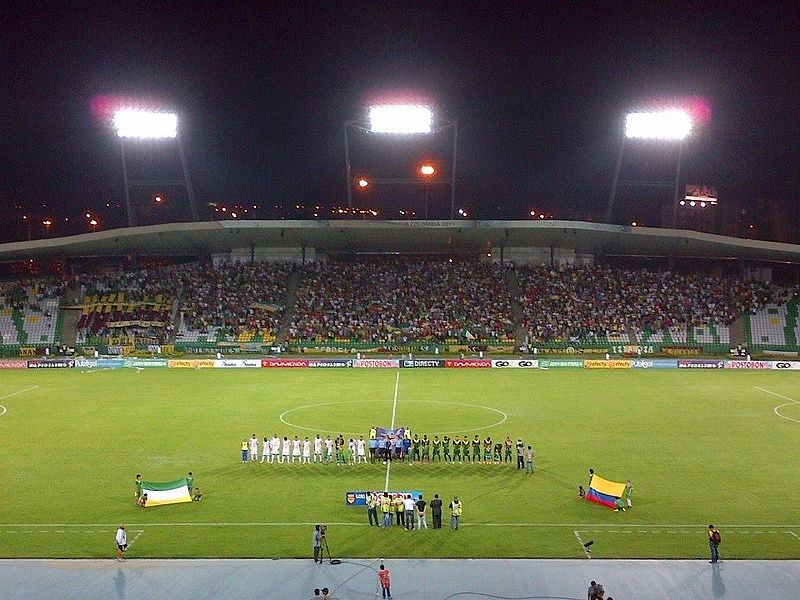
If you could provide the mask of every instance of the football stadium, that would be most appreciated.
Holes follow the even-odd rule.
[[[372,599],[629,600],[795,598],[800,572],[800,214],[794,205],[798,170],[788,107],[791,56],[762,46],[793,20],[777,14],[753,31],[735,25],[738,8],[707,19],[722,47],[706,48],[692,35],[701,17],[673,6],[629,12],[620,5],[551,7],[504,2],[491,7],[296,5],[143,8],[122,3],[110,7],[22,8],[11,22],[9,44],[17,58],[0,144],[0,567],[0,599]],[[649,37],[665,21],[670,40]],[[774,93],[757,108],[753,99],[765,88]],[[749,130],[734,121],[753,112]]]

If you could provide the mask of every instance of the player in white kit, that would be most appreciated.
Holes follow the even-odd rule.
[[[324,459],[324,462],[329,462],[332,460],[333,452],[333,442],[330,437],[330,435],[328,435],[325,441],[325,447],[326,451]]]
[[[261,463],[264,463],[266,459],[268,459],[270,455],[270,447],[269,442],[267,437],[264,437],[262,446],[262,450]]]
[[[302,454],[302,463],[306,464],[310,464],[311,444],[307,436],[303,441]]]
[[[356,462],[362,462],[367,463],[365,454],[366,450],[366,446],[365,441],[361,435],[356,443],[357,449],[357,455]]]
[[[271,451],[269,461],[271,464],[277,456],[279,459],[280,447],[280,438],[275,433],[270,442],[271,447]]]
[[[252,462],[256,462],[258,458],[258,439],[254,433],[249,441],[249,445],[250,461]]]
[[[282,451],[279,462],[281,463],[290,461],[290,443],[289,438],[285,436],[282,443]]]
[[[301,458],[301,450],[300,441],[297,435],[292,442],[292,454],[291,463],[295,462],[295,458],[299,462]]]
[[[313,462],[316,463],[322,461],[322,440],[318,433],[314,440],[314,457]]]

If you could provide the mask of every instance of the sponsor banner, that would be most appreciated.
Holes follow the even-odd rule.
[[[164,359],[125,359],[125,366],[132,368],[164,368],[168,367],[168,360]]]
[[[0,360],[0,369],[24,369],[28,367],[28,360]]]
[[[584,367],[588,369],[630,369],[632,361],[630,360],[594,360],[588,359],[584,361]]]
[[[36,347],[21,347],[18,352],[20,356],[36,356],[41,354]]]
[[[166,361],[168,368],[213,368],[215,361],[209,359],[205,360],[193,359],[174,359]]]
[[[800,362],[796,361],[770,361],[770,368],[774,369],[789,370],[800,370]]]
[[[661,352],[666,355],[675,356],[697,355],[701,354],[702,348],[699,346],[679,346],[661,345]]]
[[[538,360],[511,359],[509,360],[492,360],[491,363],[492,368],[538,368],[539,364]]]
[[[742,361],[738,360],[729,360],[725,362],[725,368],[730,369],[772,369],[771,361],[758,361],[746,360]]]
[[[677,359],[631,359],[631,365],[633,369],[672,369],[677,368]]]
[[[724,368],[725,361],[721,360],[703,359],[678,359],[677,364],[677,368],[688,368],[711,369],[719,369]]]
[[[262,364],[261,359],[223,359],[221,360],[214,360],[214,368],[261,368]]]
[[[99,368],[104,368],[108,369],[121,368],[125,366],[125,361],[122,359],[89,359],[81,357],[75,359],[75,367],[78,368],[92,369]]]
[[[445,366],[445,360],[441,359],[404,359],[400,361],[400,366],[404,368],[441,368]]]
[[[609,349],[609,353],[614,354],[636,355],[643,354],[653,354],[656,348],[652,345],[612,345]]]
[[[367,502],[368,496],[373,495],[377,498],[383,497],[384,491],[370,491],[349,491],[345,492],[345,502],[347,507],[358,506],[366,506]],[[419,499],[423,492],[416,490],[418,491],[391,491],[387,492],[393,501],[398,495],[404,496],[410,494],[415,502]]]
[[[491,368],[492,364],[492,360],[488,359],[447,359],[444,366],[447,368]]]
[[[304,368],[308,367],[309,359],[270,359],[261,359],[261,366],[265,368]]]
[[[538,359],[538,366],[543,369],[556,368],[584,368],[584,359]]]
[[[399,359],[362,359],[353,361],[353,367],[358,368],[397,368],[401,365]]]
[[[308,362],[308,368],[347,368],[352,367],[352,361],[349,359],[310,359]]]
[[[27,368],[75,368],[75,360],[55,359],[57,360],[27,360]]]

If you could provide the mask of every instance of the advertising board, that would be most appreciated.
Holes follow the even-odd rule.
[[[538,360],[511,359],[509,360],[491,360],[492,368],[538,368],[539,364]]]
[[[584,359],[538,359],[538,367],[544,369],[557,368],[584,368]]]
[[[633,369],[672,369],[677,368],[677,359],[631,359],[631,365]]]
[[[260,359],[222,359],[220,360],[214,360],[214,368],[261,368],[262,364]]]
[[[492,360],[488,359],[446,359],[444,364],[445,368],[491,368],[492,364]]]
[[[398,368],[400,363],[399,359],[362,359],[353,361],[353,366],[356,368]]]
[[[631,360],[596,360],[588,359],[584,361],[584,367],[588,369],[632,369]]]
[[[27,368],[75,368],[75,361],[70,359],[58,359],[54,360],[27,360]]]
[[[445,361],[442,359],[404,359],[400,361],[400,366],[404,368],[440,368],[444,367]]]
[[[772,369],[772,361],[734,360],[729,360],[725,362],[725,368],[730,369]]]
[[[719,369],[724,368],[724,360],[702,359],[678,359],[677,366],[680,370],[682,368],[705,369]]]
[[[215,364],[215,361],[210,359],[173,359],[168,361],[168,368],[214,368]]]
[[[349,359],[308,359],[308,368],[348,368],[352,367],[352,361]]]
[[[0,369],[24,369],[28,367],[28,361],[24,360],[0,360]]]

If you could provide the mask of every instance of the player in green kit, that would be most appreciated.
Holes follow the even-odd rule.
[[[466,435],[465,435],[462,441],[462,449],[464,458],[464,462],[470,462],[470,448],[469,441]]]
[[[505,454],[504,458],[505,462],[512,462],[513,448],[514,448],[513,441],[511,438],[507,436],[504,443],[505,449]]]
[[[492,448],[493,444],[490,436],[487,436],[483,443],[484,449],[483,462],[488,463],[494,462],[492,460]]]
[[[428,438],[427,434],[424,434],[422,440],[422,462],[430,462],[430,441]]]
[[[454,457],[454,461],[458,459],[458,462],[462,462],[461,455],[462,441],[457,437],[453,438]]]
[[[444,462],[452,462],[450,451],[450,439],[446,434],[443,438],[442,445],[444,457]]]
[[[420,440],[417,434],[415,434],[412,441],[412,459],[414,462],[419,461],[420,457]]]
[[[476,434],[472,442],[472,462],[481,462],[481,441],[478,435]]]
[[[432,456],[431,460],[434,461],[438,458],[441,463],[441,441],[436,434],[434,435],[432,443]]]

